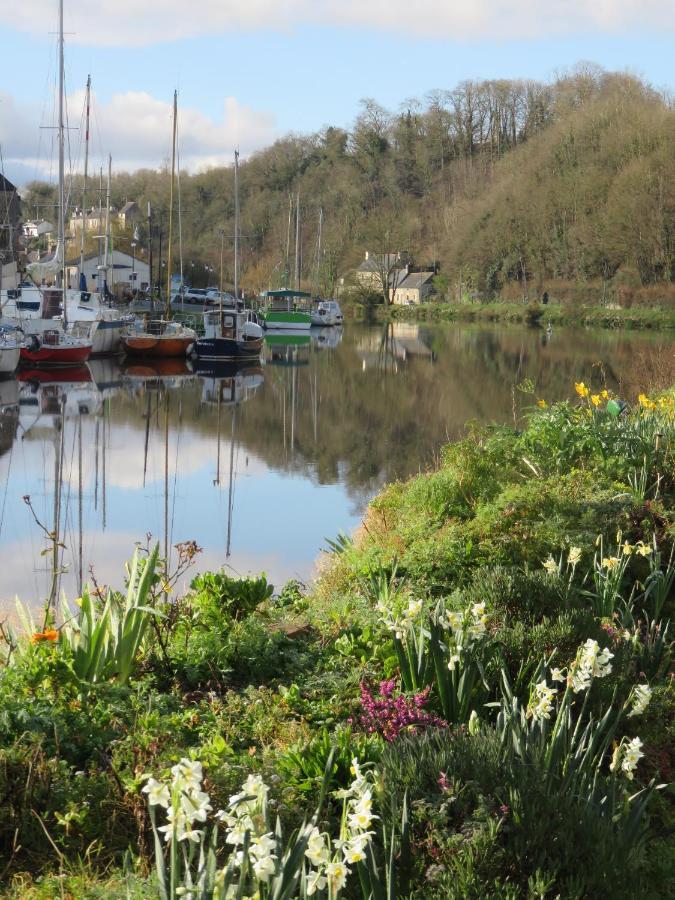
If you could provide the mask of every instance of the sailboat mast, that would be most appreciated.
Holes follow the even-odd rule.
[[[296,221],[295,244],[295,287],[298,292],[300,289],[300,242],[299,238],[300,234],[300,221],[299,192],[296,196]]]
[[[234,242],[234,295],[237,300],[239,297],[239,254],[240,250],[239,246],[240,218],[239,195],[239,170],[238,166],[239,156],[239,151],[235,149],[234,156],[234,177],[235,199],[235,219]]]
[[[173,103],[173,122],[172,145],[171,179],[170,184],[169,219],[168,247],[167,260],[167,284],[166,307],[166,315],[169,319],[171,315],[171,286],[172,256],[173,202],[176,149],[177,119],[177,92],[175,89]]]
[[[88,172],[89,148],[90,106],[91,76],[89,75],[87,81],[86,89],[85,112],[85,139],[84,168],[82,194],[82,221],[80,250],[79,283],[78,288],[82,286],[82,278],[84,271],[84,261],[87,217],[86,212],[86,199]]]
[[[291,193],[289,191],[289,205],[287,226],[285,259],[284,280],[284,287],[289,288],[290,270],[290,245],[291,233],[292,211],[293,202]]]
[[[59,97],[58,120],[58,145],[59,157],[58,161],[59,179],[58,201],[59,205],[57,242],[57,254],[61,253],[59,277],[62,294],[63,319],[64,331],[67,326],[67,320],[65,250],[65,145],[64,112],[64,97],[65,83],[64,60],[64,17],[63,0],[59,0]]]
[[[318,230],[317,243],[316,273],[315,292],[316,297],[319,297],[320,293],[320,277],[321,265],[322,243],[323,213],[323,208],[319,207],[319,214]]]
[[[109,286],[108,281],[108,273],[111,267],[110,264],[110,215],[111,193],[111,173],[112,159],[110,154],[108,160],[108,171],[106,193],[106,208],[105,231],[104,256],[105,285],[107,289],[112,286],[112,277]]]

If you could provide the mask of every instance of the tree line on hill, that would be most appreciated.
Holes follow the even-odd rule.
[[[422,266],[435,266],[437,294],[447,299],[539,296],[548,286],[586,290],[627,301],[638,295],[672,297],[675,263],[673,252],[675,118],[671,99],[628,73],[610,73],[586,63],[548,83],[519,80],[464,81],[452,90],[432,91],[423,100],[407,99],[395,113],[366,98],[350,130],[329,126],[313,135],[289,135],[240,163],[242,285],[247,292],[294,282],[295,203],[300,205],[299,263],[302,286],[331,296],[369,250],[373,253],[406,251]],[[226,280],[231,278],[234,223],[234,183],[232,166],[180,174],[183,259],[195,282],[215,279],[223,252]],[[170,182],[166,168],[115,174],[112,186],[113,204],[135,199],[143,211],[151,202],[156,230],[163,228],[165,248]],[[33,181],[23,198],[26,211],[53,200],[53,186]],[[122,250],[132,235],[121,233],[115,239]],[[147,243],[146,222],[139,222],[141,243]],[[73,179],[73,196],[80,196],[78,176]],[[320,249],[318,241],[319,209],[323,223]]]

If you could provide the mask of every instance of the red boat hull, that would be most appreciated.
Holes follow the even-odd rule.
[[[92,344],[86,344],[79,346],[56,346],[42,345],[38,350],[32,350],[28,348],[21,348],[21,361],[31,363],[35,365],[64,366],[85,363],[91,354]]]

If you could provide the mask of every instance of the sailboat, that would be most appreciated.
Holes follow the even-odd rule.
[[[63,0],[59,0],[59,102],[58,125],[59,175],[57,244],[53,259],[33,265],[41,268],[42,272],[56,275],[58,287],[44,290],[42,297],[42,307],[39,327],[30,334],[26,345],[21,347],[20,358],[35,365],[68,365],[85,362],[92,351],[91,330],[87,329],[87,334],[83,336],[68,332],[67,304],[63,303],[66,286],[65,258],[65,142],[64,103],[65,83],[64,54]],[[46,319],[53,319],[56,310],[62,310],[62,329],[53,321],[45,323]],[[96,328],[96,323],[92,323],[91,329]]]
[[[82,203],[83,213],[78,270],[78,285],[76,289],[68,288],[64,279],[65,290],[50,299],[48,305],[44,304],[44,288],[40,286],[44,277],[62,272],[61,261],[55,259],[41,260],[28,265],[27,272],[33,278],[34,284],[22,283],[7,291],[0,291],[0,303],[5,320],[18,326],[26,333],[39,335],[44,331],[61,330],[61,314],[69,322],[92,339],[91,355],[105,355],[117,352],[122,333],[130,321],[106,299],[105,292],[88,292],[83,270],[85,255],[87,182],[88,177],[90,97],[92,78],[88,76],[85,99],[85,146]],[[110,223],[109,218],[111,165],[109,157],[107,206],[108,212],[106,225],[104,262],[100,268],[105,272],[109,269]],[[65,310],[62,304],[65,295]]]
[[[123,337],[122,342],[125,353],[136,356],[153,357],[175,357],[186,356],[197,338],[196,331],[172,320],[171,296],[173,219],[173,205],[176,153],[177,113],[177,92],[174,90],[173,112],[172,164],[171,169],[167,277],[165,319],[154,320],[144,319],[138,328],[131,328]]]
[[[225,309],[223,297],[223,257],[221,245],[219,309],[204,311],[204,337],[195,341],[193,351],[194,355],[201,360],[217,361],[259,358],[264,340],[264,330],[254,319],[254,313],[246,310],[243,302],[239,300],[238,274],[239,270],[239,203],[238,180],[238,151],[235,151],[235,163],[234,167],[235,187],[234,282],[234,306],[230,305]]]
[[[20,351],[23,340],[23,336],[19,330],[15,328],[0,328],[0,376],[7,376],[13,374],[19,364],[20,356]]]

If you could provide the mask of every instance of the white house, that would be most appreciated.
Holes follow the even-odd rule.
[[[149,287],[150,275],[148,263],[141,257],[128,254],[118,250],[113,250],[111,254],[111,267],[107,274],[107,281],[109,290],[113,291],[116,285],[122,288],[144,290]],[[106,277],[106,273],[99,268],[99,256],[96,252],[85,256],[84,265],[84,272],[88,291],[96,291]],[[68,260],[66,266],[69,286],[74,289],[79,288],[79,258]]]

